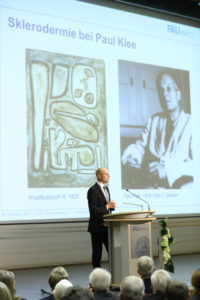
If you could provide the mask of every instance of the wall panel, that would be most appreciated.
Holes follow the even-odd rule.
[[[0,225],[0,262],[1,268],[14,269],[48,266],[74,264],[89,263],[91,260],[91,254],[90,235],[87,231],[87,222],[80,223],[61,223],[39,224],[9,225]],[[199,235],[200,229],[200,217],[194,218],[174,218],[168,220],[168,227],[177,242],[171,249],[171,253],[176,255],[183,254],[200,253],[200,239]],[[153,255],[158,256],[158,241],[160,237],[160,228],[159,220],[155,220],[152,227],[153,247]],[[105,260],[108,258],[104,250],[103,259]]]

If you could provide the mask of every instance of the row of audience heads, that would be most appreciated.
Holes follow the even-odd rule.
[[[171,300],[189,300],[189,291],[188,287],[184,282],[177,280],[171,280],[171,277],[167,271],[161,269],[156,271],[155,270],[153,259],[147,256],[141,256],[137,262],[138,272],[140,276],[127,276],[121,281],[120,288],[120,296],[121,300],[141,300],[145,292],[144,278],[151,278],[152,293],[165,293],[166,299]],[[53,268],[49,275],[48,282],[55,300],[65,300],[69,299],[73,300],[77,299],[94,299],[94,294],[104,291],[108,291],[111,283],[111,274],[106,270],[101,268],[97,268],[92,271],[89,277],[89,288],[85,288],[80,286],[73,286],[69,279],[69,275],[65,268],[61,266]],[[0,300],[20,300],[21,296],[16,296],[16,285],[14,273],[7,270],[0,270]],[[200,291],[200,268],[192,274],[191,283],[193,288],[192,293],[196,293]]]

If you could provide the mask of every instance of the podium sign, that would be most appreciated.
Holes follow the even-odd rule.
[[[130,275],[138,275],[137,270],[137,259],[143,255],[152,256],[152,220],[156,219],[152,216],[155,211],[141,211],[143,212],[138,212],[118,213],[110,215],[105,215],[104,218],[105,225],[109,225],[109,265],[110,271],[112,275],[112,286],[118,286],[123,278]]]
[[[143,224],[131,225],[130,225],[131,243],[131,257],[132,259],[140,257],[145,255],[146,256],[152,256],[152,254],[150,250],[152,250],[150,246],[150,238],[149,238],[151,234],[150,227],[148,223]]]

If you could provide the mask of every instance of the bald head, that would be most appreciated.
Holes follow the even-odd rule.
[[[110,178],[109,172],[107,168],[102,167],[102,168],[97,169],[96,172],[97,181],[104,184],[109,182],[109,178]]]
[[[173,111],[178,110],[180,109],[181,93],[181,92],[176,82],[174,77],[170,74],[166,72],[167,73],[163,72],[159,74],[157,80],[157,86],[161,105],[164,111]]]

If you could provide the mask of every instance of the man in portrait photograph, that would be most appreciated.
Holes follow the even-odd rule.
[[[190,185],[193,180],[193,171],[192,164],[193,160],[192,151],[192,140],[191,117],[190,113],[184,111],[182,103],[182,90],[178,78],[180,72],[172,69],[164,69],[156,75],[156,88],[162,111],[152,114],[148,119],[139,137],[125,148],[122,153],[122,159],[123,175],[126,179],[124,188],[182,188]]]

